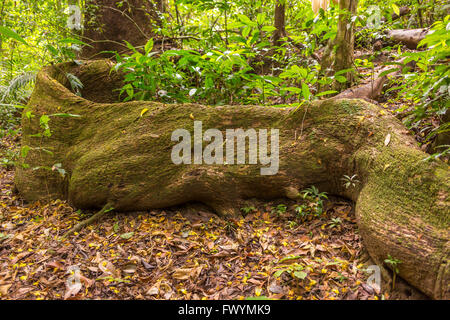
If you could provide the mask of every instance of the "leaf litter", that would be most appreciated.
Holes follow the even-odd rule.
[[[274,214],[273,210],[282,202],[260,202],[243,218],[235,220],[224,220],[203,207],[195,208],[183,207],[132,213],[109,213],[107,217],[64,240],[59,240],[65,232],[92,213],[75,209],[60,199],[47,204],[38,202],[27,204],[13,192],[13,172],[2,168],[0,174],[0,299],[201,299],[205,300],[261,298],[280,299],[389,299],[389,294],[366,286],[368,275],[364,262],[365,256],[351,204],[341,200],[330,203],[321,217],[309,216],[299,222],[294,212],[295,202],[284,200],[287,210],[282,214]]]

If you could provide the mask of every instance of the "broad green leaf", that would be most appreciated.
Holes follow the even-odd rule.
[[[0,26],[0,33],[5,36],[11,38],[20,42],[28,46],[28,43],[14,31],[13,30],[9,28],[4,26]]]
[[[337,76],[336,75],[335,80],[341,83],[343,83],[347,82],[347,79],[343,76]]]
[[[148,54],[150,53],[153,48],[154,43],[153,40],[154,39],[151,39],[146,43],[145,48],[145,53]]]
[[[273,26],[264,26],[263,28],[262,26],[262,31],[267,32],[269,33],[274,31],[278,29],[277,28]]]
[[[304,98],[304,99],[309,100],[311,96],[311,93],[309,88],[307,84],[306,83],[302,83],[302,94]]]
[[[302,271],[295,271],[293,274],[295,277],[302,280],[306,278],[307,275],[308,274]]]
[[[294,92],[294,93],[298,94],[302,93],[302,89],[295,87],[285,87],[287,88],[283,88],[283,90],[288,91]]]

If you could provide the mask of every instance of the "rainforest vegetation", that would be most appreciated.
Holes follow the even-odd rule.
[[[227,299],[340,300],[449,299],[450,177],[448,162],[450,154],[450,4],[444,0],[236,0],[0,0],[0,299],[183,299],[208,300]]]

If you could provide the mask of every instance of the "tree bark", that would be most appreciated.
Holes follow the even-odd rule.
[[[84,47],[82,52],[81,57],[87,59],[96,59],[109,58],[115,55],[103,51],[115,51],[121,53],[129,52],[125,41],[127,41],[136,47],[145,45],[148,40],[153,36],[153,29],[161,23],[158,13],[158,9],[164,6],[162,1],[127,0],[121,6],[117,0],[86,0],[84,31],[83,36],[83,41],[90,45]]]
[[[274,27],[276,28],[273,35],[273,42],[274,46],[279,45],[279,40],[284,37],[286,36],[285,23],[285,16],[286,0],[277,0],[275,7],[274,23]]]
[[[34,92],[22,118],[22,145],[31,148],[23,162],[30,167],[17,165],[15,183],[22,196],[29,201],[60,198],[66,199],[78,208],[103,208],[107,203],[119,211],[135,211],[172,206],[194,201],[205,203],[220,215],[234,216],[239,214],[239,209],[248,198],[273,199],[283,197],[295,198],[299,191],[313,184],[322,191],[348,198],[356,202],[356,217],[366,248],[376,263],[381,265],[388,255],[399,260],[399,276],[433,298],[450,298],[448,285],[450,280],[449,255],[449,208],[450,176],[447,164],[440,161],[428,162],[422,161],[427,155],[419,149],[414,139],[397,119],[391,115],[383,115],[379,107],[361,100],[334,99],[319,101],[296,108],[278,108],[251,106],[215,107],[190,104],[168,105],[152,102],[100,103],[82,98],[70,92],[65,73],[77,66],[66,64],[46,68],[39,73]],[[215,164],[175,165],[171,160],[172,147],[178,143],[171,140],[172,131],[185,128],[192,134],[195,120],[203,122],[203,129],[215,128],[221,131],[240,128],[279,129],[279,170],[276,175],[264,176],[260,174],[261,165],[242,164],[238,165]],[[108,61],[88,62],[80,68],[94,78],[103,77]],[[42,130],[38,119],[44,114],[49,115],[52,135],[48,137],[38,137],[34,135]],[[357,174],[359,182],[355,187],[345,188],[341,180],[342,176]],[[67,172],[63,178],[57,171],[41,169],[45,167],[53,168],[57,162]],[[63,113],[81,116],[65,118],[51,115]],[[29,110],[35,117],[29,119],[26,115]],[[96,91],[96,87],[85,90]]]
[[[357,4],[357,0],[339,0],[339,9],[344,12],[339,15],[338,28],[336,38],[329,41],[324,51],[321,61],[321,69],[323,73],[328,76],[331,76],[339,71],[353,68],[354,62],[354,29],[353,24],[351,21],[352,16],[356,14]],[[355,78],[355,73],[350,71],[345,74],[347,81],[343,83],[336,81],[330,86],[321,87],[319,91],[326,91],[332,89],[340,92],[352,86]]]
[[[345,13],[339,15],[338,29],[335,41],[336,51],[334,65],[333,69],[335,73],[339,71],[349,69],[353,67],[354,59],[354,30],[352,18],[356,13],[358,0],[339,0],[339,10],[345,10]],[[347,83],[335,82],[334,87],[335,90],[340,91],[349,87],[354,83],[354,72],[346,72]]]

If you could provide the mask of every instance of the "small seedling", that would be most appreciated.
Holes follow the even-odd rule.
[[[224,231],[225,230],[227,234],[232,235],[237,231],[237,224],[235,222],[231,221],[226,221],[226,223],[224,227]]]
[[[345,182],[344,183],[343,185],[347,190],[350,187],[355,187],[357,183],[361,182],[355,178],[358,176],[355,174],[351,176],[351,177],[347,175],[344,175],[344,177],[340,179]]]
[[[314,186],[311,187],[302,191],[303,197],[304,199],[308,200],[310,207],[312,207],[314,211],[316,216],[318,216],[322,215],[324,207],[324,200],[328,198],[326,194],[326,192],[319,192],[319,190]]]
[[[339,218],[333,218],[329,224],[330,229],[331,228],[334,228],[340,226],[342,224],[342,220]]]
[[[251,206],[247,207],[244,207],[240,209],[243,213],[247,215],[248,214],[252,212],[256,212],[258,210],[255,207]]]
[[[287,206],[283,204],[281,204],[276,207],[272,207],[272,213],[275,213],[277,216],[278,217],[282,214],[284,214],[287,210]]]
[[[298,223],[294,221],[289,221],[287,224],[287,226],[291,229],[293,229],[297,227],[298,225]]]
[[[395,287],[395,284],[396,276],[399,272],[399,270],[398,265],[402,263],[401,260],[390,257],[392,256],[388,254],[388,258],[383,261],[390,266],[393,271],[393,280],[392,289],[396,288]]]

